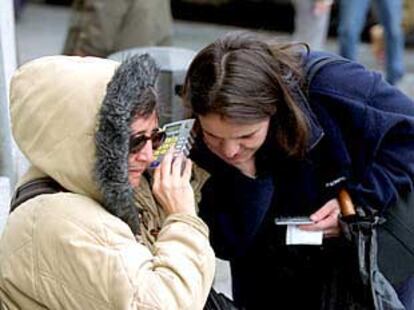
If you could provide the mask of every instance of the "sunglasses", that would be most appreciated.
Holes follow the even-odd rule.
[[[148,140],[151,140],[153,150],[155,150],[159,148],[165,140],[166,136],[166,132],[159,129],[156,129],[156,131],[152,132],[150,136],[142,135],[144,134],[133,136],[130,138],[129,147],[129,153],[131,154],[135,154],[141,151],[145,146]]]

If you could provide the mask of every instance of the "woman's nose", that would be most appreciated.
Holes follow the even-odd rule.
[[[235,141],[224,141],[222,145],[222,149],[223,155],[227,158],[233,158],[238,153],[240,148],[239,144]]]
[[[145,145],[140,151],[135,154],[135,159],[139,161],[143,161],[150,162],[153,160],[153,151],[152,142],[153,141],[149,140],[145,143]]]

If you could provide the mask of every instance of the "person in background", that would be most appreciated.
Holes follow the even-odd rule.
[[[137,205],[144,174],[153,157],[153,151],[159,147],[166,135],[158,127],[158,98],[155,88],[158,70],[153,59],[147,55],[135,56],[121,64],[111,60],[89,57],[51,56],[38,59],[22,66],[13,77],[11,85],[11,115],[15,140],[31,164],[31,168],[21,180],[14,201],[22,201],[18,206],[15,202],[0,241],[0,298],[2,305],[9,309],[203,309],[214,277],[215,258],[208,239],[208,228],[196,214],[194,192],[190,184],[192,162],[180,155],[173,162],[171,152],[154,172],[152,190],[148,189],[146,200],[156,200],[165,216],[151,245],[145,237],[146,216]],[[46,180],[60,190],[24,199],[30,184]]]
[[[403,27],[405,35],[406,42],[410,44],[413,44],[414,40],[414,1],[410,0],[404,0],[404,6],[403,13],[404,11],[403,23]]]
[[[333,1],[331,0],[292,0],[295,12],[295,26],[293,36],[294,41],[306,42],[313,49],[322,50],[324,47],[328,33],[331,8]]]
[[[384,27],[380,24],[376,24],[370,27],[370,38],[372,50],[374,56],[380,63],[384,63],[385,57],[385,50]],[[406,41],[407,41],[413,36],[414,30],[414,1],[410,0],[405,0],[403,3],[403,20],[402,24]]]
[[[403,76],[405,72],[404,59],[404,37],[403,30],[401,25],[403,16],[402,10],[403,0],[376,0],[378,10],[379,20],[384,29],[385,39],[385,64],[386,80],[392,84],[396,84]],[[353,60],[357,60],[357,48],[362,30],[365,24],[367,14],[370,8],[371,0],[340,0],[338,33],[339,43],[339,54],[346,58]]]
[[[172,33],[172,17],[171,13],[170,0],[119,0],[115,1],[111,0],[75,0],[72,7],[73,11],[71,20],[63,51],[64,55],[92,56],[106,57],[114,52],[134,47],[147,46],[170,45]]]
[[[191,158],[211,175],[202,188],[202,199],[199,204],[201,216],[209,226],[212,245],[218,257],[230,261],[234,299],[237,305],[250,309],[325,309],[327,299],[339,304],[344,296],[339,287],[332,288],[326,279],[338,274],[352,257],[342,237],[338,221],[340,210],[337,198],[339,190],[346,186],[357,206],[395,214],[399,201],[414,200],[414,101],[384,81],[380,74],[366,69],[361,65],[330,53],[309,51],[302,44],[283,44],[244,32],[229,32],[202,49],[194,58],[187,72],[181,97],[196,119],[198,128]],[[407,305],[413,301],[414,259],[411,251],[407,250],[403,255],[394,251],[390,270],[384,273],[398,291],[401,301]],[[312,224],[298,226],[302,230],[319,234],[323,245],[286,245],[286,226],[275,225],[275,217],[309,216]],[[401,218],[408,222],[398,226],[407,228],[406,249],[414,248],[414,204],[403,209],[408,213]],[[309,64],[327,57],[332,59],[310,77],[306,73]],[[344,271],[341,286],[352,281],[353,275]],[[401,242],[391,238],[388,244]],[[396,270],[400,277],[395,277]]]
[[[384,64],[385,58],[385,46],[384,35],[384,31],[383,27],[379,24],[374,24],[369,30],[371,46],[372,53],[375,58],[379,64]]]
[[[14,12],[16,20],[19,19],[22,12],[26,3],[26,1],[24,0],[14,0],[13,2]]]

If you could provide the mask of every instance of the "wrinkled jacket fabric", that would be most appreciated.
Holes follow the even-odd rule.
[[[214,272],[214,255],[208,243],[208,228],[198,217],[182,214],[177,214],[164,217],[158,235],[151,248],[144,245],[145,241],[139,230],[133,232],[127,218],[122,212],[137,207],[128,203],[132,200],[129,194],[134,192],[129,186],[126,170],[122,175],[114,174],[115,182],[108,182],[112,171],[127,169],[127,144],[115,150],[94,140],[102,126],[105,105],[116,104],[124,100],[136,100],[130,94],[129,80],[135,80],[137,73],[131,73],[130,79],[111,82],[113,86],[107,86],[119,64],[113,61],[95,58],[53,56],[39,59],[22,66],[13,77],[11,88],[11,112],[13,133],[17,143],[32,165],[28,173],[22,178],[21,183],[45,175],[50,176],[70,192],[40,195],[23,203],[10,215],[0,242],[0,300],[9,309],[202,309],[211,285]],[[107,161],[104,171],[97,171],[97,148],[101,157],[105,150],[111,151],[114,157]],[[128,118],[120,105],[114,115],[118,123]],[[138,79],[132,87],[137,93],[145,84],[145,80]],[[130,136],[128,131],[123,138],[113,128],[115,139],[125,141]],[[144,66],[136,69],[148,70],[153,69]]]
[[[193,150],[192,159],[212,174],[203,189],[200,207],[201,216],[209,225],[213,247],[219,257],[230,260],[232,270],[234,299],[237,303],[251,309],[274,308],[298,308],[321,309],[320,298],[325,274],[339,266],[341,260],[348,259],[339,238],[324,240],[323,246],[285,246],[285,227],[275,225],[274,220],[277,216],[309,215],[323,206],[328,200],[336,198],[338,187],[346,183],[356,204],[386,212],[401,198],[414,191],[414,102],[384,81],[379,73],[367,70],[359,64],[347,60],[325,65],[313,78],[307,90],[294,90],[298,103],[309,120],[310,134],[308,149],[305,160],[297,160],[284,156],[274,145],[271,134],[257,154],[256,161],[258,172],[256,179],[249,178],[211,153],[200,139]],[[311,52],[304,63],[324,54]]]

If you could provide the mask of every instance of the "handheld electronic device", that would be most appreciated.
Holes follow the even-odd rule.
[[[167,152],[171,147],[175,148],[174,154],[177,155],[182,152],[187,156],[192,146],[193,141],[190,134],[195,121],[195,119],[188,119],[184,120],[178,121],[171,123],[165,124],[162,129],[166,134],[166,138],[162,145],[154,152],[154,161],[151,163],[150,168],[154,168],[158,166]]]
[[[276,217],[275,220],[274,219],[276,225],[299,225],[312,224],[313,222],[309,217],[305,216],[296,216],[292,217]]]

